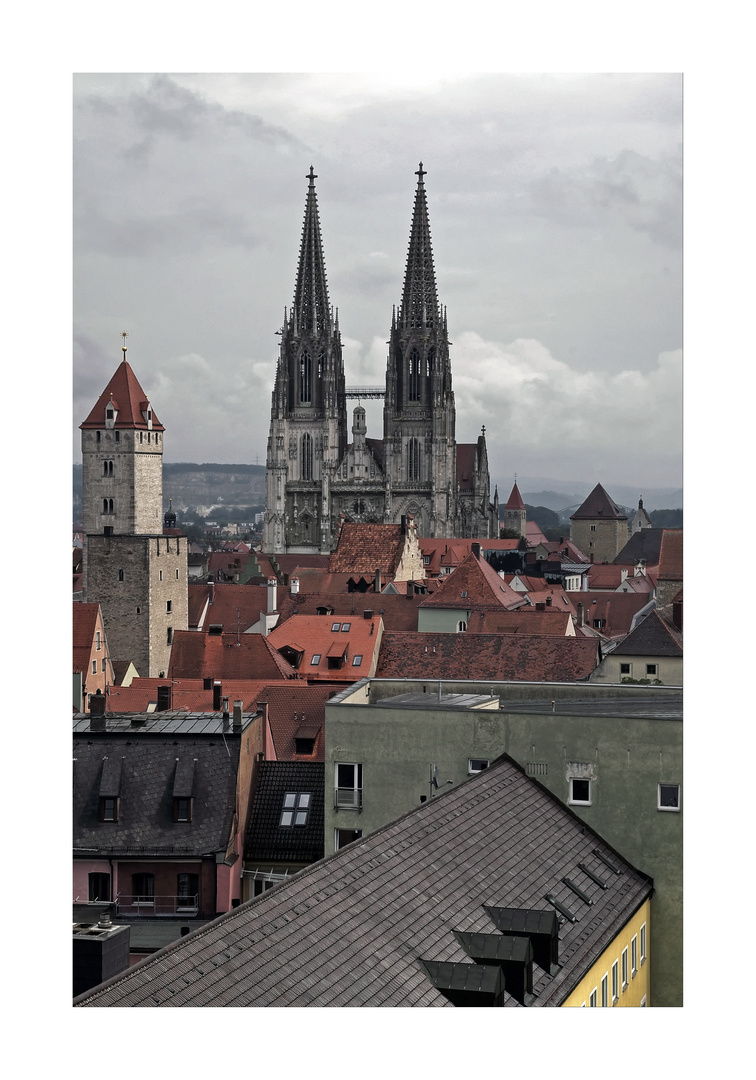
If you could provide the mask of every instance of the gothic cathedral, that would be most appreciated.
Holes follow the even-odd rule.
[[[347,396],[338,317],[329,302],[313,168],[310,172],[293,306],[285,314],[273,393],[266,470],[266,503],[263,550],[269,553],[329,553],[336,544],[339,521],[399,523],[403,516],[413,515],[419,537],[498,537],[498,495],[490,502],[490,482],[484,429],[474,445],[455,442],[455,410],[446,315],[438,301],[422,162],[419,168],[403,292],[399,310],[392,315],[384,401],[383,440],[367,438],[365,411],[359,404],[353,411],[352,442],[348,441]]]

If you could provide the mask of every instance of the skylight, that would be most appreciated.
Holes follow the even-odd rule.
[[[300,793],[289,792],[284,795],[284,803],[279,826],[286,827],[306,825],[311,801],[311,793],[305,792]]]

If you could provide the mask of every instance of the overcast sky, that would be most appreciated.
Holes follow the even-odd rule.
[[[128,330],[128,359],[166,428],[165,460],[264,463],[273,377],[284,307],[291,304],[309,168],[314,165],[331,302],[339,309],[347,385],[383,384],[392,307],[400,300],[418,164],[424,163],[439,299],[447,307],[459,442],[473,441],[485,424],[492,480],[506,497],[514,474],[649,488],[682,485],[681,78],[677,75],[481,75],[400,79],[367,74],[150,75],[77,75],[74,80],[74,460],[80,460],[79,426],[121,360],[121,330]],[[380,402],[368,407],[368,435],[382,437]]]

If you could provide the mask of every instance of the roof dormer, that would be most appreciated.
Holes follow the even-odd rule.
[[[140,409],[145,423],[146,423],[148,430],[152,431],[153,425],[153,414],[150,402],[145,400],[140,402]]]
[[[111,392],[110,397],[106,404],[105,411],[105,425],[106,429],[113,429],[115,426],[118,414],[118,404]]]

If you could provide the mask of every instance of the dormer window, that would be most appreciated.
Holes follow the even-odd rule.
[[[192,818],[192,805],[193,799],[190,797],[174,797],[174,822],[191,822]]]
[[[99,820],[102,822],[117,822],[119,814],[119,798],[115,797],[100,797],[99,804]]]
[[[106,429],[114,429],[117,413],[115,407],[112,401],[106,405],[105,422]]]

